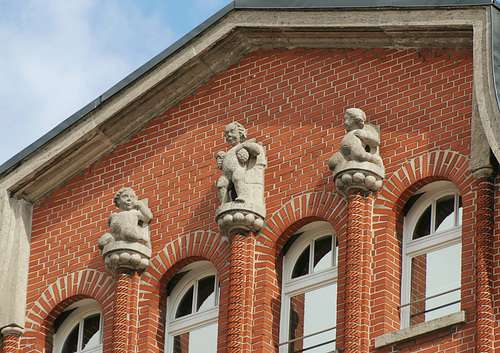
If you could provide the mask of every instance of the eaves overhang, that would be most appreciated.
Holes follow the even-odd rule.
[[[299,47],[324,48],[356,47],[367,48],[385,47],[398,48],[423,48],[440,46],[474,48],[475,89],[481,117],[488,116],[487,121],[482,120],[491,148],[500,161],[500,116],[497,98],[500,66],[498,35],[500,6],[497,1],[450,0],[440,1],[419,1],[417,6],[413,1],[393,0],[366,1],[320,0],[301,1],[275,0],[271,5],[265,0],[235,0],[178,41],[28,147],[0,166],[0,190],[7,190],[11,195],[35,202],[73,175],[92,164],[161,113],[174,105],[212,77],[249,52],[260,48]]]

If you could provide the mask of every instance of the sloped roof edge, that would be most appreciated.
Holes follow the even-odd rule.
[[[353,10],[360,9],[405,8],[405,7],[422,8],[448,7],[450,8],[480,6],[484,7],[491,6],[492,16],[499,13],[500,6],[498,1],[450,0],[423,0],[416,6],[407,0],[380,0],[376,1],[354,0],[347,3],[343,0],[312,0],[306,3],[296,0],[275,0],[272,5],[267,4],[262,0],[235,0],[219,11],[162,52],[119,82],[110,89],[64,121],[42,137],[0,166],[0,179],[5,176],[10,175],[11,171],[18,169],[23,165],[26,158],[35,152],[41,149],[52,140],[63,132],[85,120],[83,118],[95,114],[96,109],[102,106],[104,102],[112,101],[111,98],[123,92],[126,88],[139,81],[150,72],[154,72],[161,64],[178,54],[185,52],[185,48],[192,45],[193,40],[202,34],[205,35],[208,29],[212,30],[224,17],[235,10],[304,10],[337,9]],[[495,51],[493,60],[497,60],[497,64],[494,69],[495,77],[496,93],[498,94],[500,83],[499,75],[500,51],[499,40],[492,34],[492,47]],[[116,141],[104,141],[110,144]],[[37,177],[33,173],[30,178]],[[496,31],[492,28],[493,34]]]

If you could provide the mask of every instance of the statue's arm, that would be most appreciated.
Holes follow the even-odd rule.
[[[138,200],[136,203],[136,208],[139,212],[139,218],[143,221],[147,223],[148,223],[152,220],[153,216],[151,211],[150,210],[145,204],[144,202]]]
[[[240,148],[244,148],[248,151],[250,155],[255,156],[256,156],[262,153],[264,151],[263,150],[262,146],[257,143],[253,142],[245,141],[240,146]]]
[[[367,144],[371,146],[379,146],[380,144],[380,139],[377,132],[373,130],[369,129],[371,130],[359,129],[361,130],[356,130],[354,133],[358,138]]]

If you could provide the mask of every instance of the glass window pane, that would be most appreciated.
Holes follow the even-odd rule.
[[[66,339],[64,343],[63,347],[61,351],[63,353],[73,353],[77,352],[78,342],[79,328],[79,324],[77,324],[73,329]]]
[[[455,198],[454,195],[448,195],[437,200],[436,205],[436,228],[435,232],[443,231],[449,229],[453,228],[455,225],[455,221],[454,202]]]
[[[462,199],[459,195],[458,215],[458,225],[461,225],[462,223],[462,215],[463,211],[462,206]]]
[[[198,282],[197,310],[198,311],[207,309],[215,306],[215,276],[209,276],[202,279]]]
[[[189,351],[189,332],[187,332],[180,335],[175,336],[174,338],[174,342],[173,353],[188,353]]]
[[[331,235],[315,240],[314,245],[314,263],[313,272],[318,272],[318,271],[332,267],[332,237]]]
[[[194,330],[190,332],[189,347],[189,353],[216,353],[217,349],[217,324],[216,323]]]
[[[429,206],[422,214],[416,224],[412,239],[415,240],[428,235],[430,234],[431,211],[431,206]]]
[[[289,340],[293,340],[308,335],[327,329],[333,328],[336,324],[336,300],[337,284],[333,284],[308,292],[290,298],[290,315]],[[333,329],[326,332],[292,342],[288,347],[290,352],[303,350],[307,348],[307,352],[319,353],[330,352],[335,349],[335,345],[336,331]]]
[[[309,273],[309,267],[310,247],[308,246],[302,253],[295,264],[292,273],[292,278],[301,277],[299,276],[305,275]]]
[[[84,321],[84,325],[82,345],[82,349],[96,347],[101,343],[100,340],[101,335],[100,328],[100,314],[96,314],[88,317]]]
[[[192,285],[190,288],[184,295],[180,302],[176,312],[175,318],[178,318],[192,313],[193,297],[193,292],[194,290]]]
[[[460,290],[442,295],[438,295],[451,290],[460,287],[461,263],[461,245],[457,244],[412,258],[412,284],[410,301],[413,302],[417,300],[437,295],[437,297],[415,303],[411,307],[411,325],[430,320],[456,312],[460,309]]]

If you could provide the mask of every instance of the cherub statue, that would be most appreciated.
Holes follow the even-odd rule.
[[[263,148],[254,139],[246,141],[247,132],[241,124],[236,122],[233,122],[227,125],[225,132],[226,141],[233,147],[226,152],[220,151],[216,156],[217,164],[218,168],[222,170],[223,174],[219,179],[217,183],[218,195],[221,202],[223,204],[233,201],[239,202],[243,202],[247,201],[248,193],[245,177],[250,158],[263,153]]]
[[[98,242],[98,247],[102,250],[104,246],[115,241],[123,241],[131,243],[139,243],[151,247],[149,232],[148,228],[149,224],[153,217],[151,212],[144,202],[138,200],[134,191],[130,188],[123,188],[119,190],[114,198],[114,203],[121,211],[111,214],[108,220],[108,224],[110,228],[110,233],[103,234]]]
[[[344,126],[348,132],[341,142],[340,150],[330,158],[328,164],[330,169],[333,170],[342,163],[347,161],[364,162],[372,163],[383,168],[383,163],[379,153],[380,138],[379,133],[375,126],[366,122],[366,115],[361,109],[355,108],[346,109],[344,120]]]

